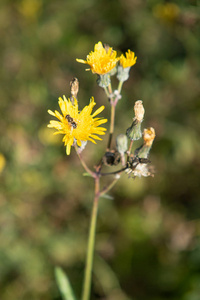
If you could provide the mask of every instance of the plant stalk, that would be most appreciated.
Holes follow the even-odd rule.
[[[111,147],[113,134],[114,130],[115,114],[115,109],[116,105],[112,103],[111,106],[111,115],[110,126],[109,137],[107,149],[109,150]]]
[[[92,210],[90,227],[87,251],[86,263],[85,270],[84,282],[83,287],[82,300],[89,300],[91,291],[92,268],[93,266],[94,249],[95,241],[96,228],[97,216],[98,209],[99,191],[100,187],[99,186],[99,178],[100,177],[96,176],[95,181],[95,193]]]

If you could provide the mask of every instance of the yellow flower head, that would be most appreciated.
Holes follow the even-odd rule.
[[[66,152],[68,156],[71,150],[71,146],[75,145],[77,144],[80,148],[82,145],[82,143],[89,141],[96,143],[93,139],[103,140],[96,135],[101,135],[105,134],[106,129],[98,126],[107,122],[107,119],[99,118],[93,118],[104,110],[104,105],[99,108],[92,114],[92,110],[95,105],[94,98],[92,97],[88,106],[85,106],[82,111],[78,111],[78,103],[76,98],[73,99],[73,104],[70,99],[67,99],[64,95],[62,100],[61,96],[58,102],[60,107],[61,113],[57,111],[53,112],[50,110],[48,110],[48,113],[57,118],[60,121],[51,120],[47,127],[58,129],[54,134],[64,134],[63,141],[66,148]]]
[[[90,68],[85,70],[90,70],[94,73],[101,75],[103,75],[109,72],[115,67],[117,62],[120,59],[116,57],[117,53],[117,52],[112,49],[112,48],[108,46],[105,49],[100,41],[96,45],[95,43],[94,52],[92,50],[89,55],[88,54],[86,60],[80,59],[76,59],[78,62],[87,64],[91,67]]]
[[[127,68],[132,66],[136,63],[137,57],[136,58],[135,53],[129,50],[128,51],[127,53],[126,51],[126,57],[122,54],[120,57],[120,64],[123,68]]]

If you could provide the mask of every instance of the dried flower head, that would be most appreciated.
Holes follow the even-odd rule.
[[[137,100],[139,101],[136,101],[134,107],[135,117],[133,119],[132,125],[127,129],[126,134],[129,139],[133,140],[137,140],[141,138],[142,137],[141,124],[143,120],[144,114],[144,108],[141,100]]]
[[[131,173],[132,177],[139,177],[139,178],[143,176],[144,177],[153,176],[153,175],[150,171],[148,165],[144,164],[138,164],[135,168],[135,169],[130,168],[126,170],[126,172],[129,176]]]
[[[155,138],[155,132],[154,128],[150,127],[151,128],[144,129],[143,136],[144,144],[149,147],[151,147],[153,142]]]
[[[125,172],[130,175],[130,174],[134,177],[139,177],[143,176],[144,177],[153,176],[153,174],[151,171],[151,169],[148,164],[151,162],[147,159],[145,158],[141,158],[136,156],[134,157],[130,157],[130,159],[128,163],[128,167]]]
[[[92,110],[95,105],[94,98],[92,97],[88,106],[85,106],[82,111],[78,111],[78,103],[75,97],[73,102],[69,99],[67,99],[64,95],[62,100],[61,96],[58,102],[60,107],[61,113],[57,111],[53,112],[50,110],[48,110],[48,113],[57,118],[60,121],[51,120],[48,127],[57,129],[57,133],[56,131],[55,134],[64,134],[63,141],[66,148],[66,152],[68,156],[71,150],[71,146],[76,145],[81,148],[83,142],[90,141],[96,143],[93,139],[99,140],[103,140],[96,135],[104,135],[107,130],[99,125],[106,123],[108,119],[99,118],[95,118],[95,116],[102,112],[104,108],[104,106],[99,107],[92,115]]]
[[[77,98],[77,96],[79,89],[79,82],[77,78],[75,76],[70,83],[71,92],[71,96]]]
[[[144,109],[142,102],[142,100],[138,100],[137,102],[136,100],[134,107],[135,117],[138,122],[142,122],[143,120],[145,110]]]
[[[94,53],[92,50],[87,56],[86,60],[81,59],[77,59],[76,58],[77,62],[88,64],[90,67],[90,69],[86,69],[86,70],[90,70],[94,73],[98,74],[99,75],[103,75],[108,73],[115,67],[118,60],[120,59],[115,56],[117,56],[117,52],[107,45],[105,49],[100,41],[94,46]]]

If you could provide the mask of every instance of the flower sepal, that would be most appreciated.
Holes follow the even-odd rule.
[[[130,67],[124,68],[120,65],[117,67],[117,79],[122,82],[127,81],[129,77],[129,75]]]
[[[126,134],[129,139],[133,141],[134,140],[139,140],[142,136],[141,126],[141,122],[138,122],[136,118],[134,118],[133,121],[132,125],[127,129]]]
[[[104,88],[108,87],[108,86],[111,82],[110,75],[108,74],[104,74],[102,75],[98,75],[97,82],[97,83],[100,87]]]

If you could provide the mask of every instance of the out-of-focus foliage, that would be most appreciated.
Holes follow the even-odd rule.
[[[1,59],[0,80],[0,229],[0,299],[61,300],[54,277],[54,266],[59,265],[67,272],[78,299],[80,298],[92,196],[91,178],[82,176],[83,170],[75,154],[67,157],[60,138],[52,135],[52,130],[45,128],[50,119],[46,109],[57,109],[57,97],[64,95],[69,96],[69,82],[75,76],[79,78],[80,84],[79,101],[81,108],[87,104],[90,97],[94,96],[98,106],[104,105],[108,108],[103,115],[109,117],[109,106],[102,90],[95,83],[95,75],[84,70],[84,66],[77,63],[76,58],[85,58],[99,40],[108,44],[121,53],[129,49],[135,52],[138,58],[122,91],[123,98],[119,103],[116,125],[116,133],[124,133],[131,123],[133,115],[132,110],[135,100],[142,99],[145,107],[144,127],[153,126],[157,132],[150,158],[156,170],[155,178],[129,179],[124,176],[112,191],[115,200],[101,199],[99,213],[92,299],[122,300],[126,299],[149,300],[195,300],[200,298],[200,191],[199,187],[200,147],[199,139],[200,117],[200,86],[199,81],[200,67],[200,13],[199,0],[180,1],[98,0],[55,1],[39,0],[2,0],[0,4],[0,55]],[[105,140],[97,145],[88,145],[84,151],[85,158],[92,166],[98,161],[106,144]]]

